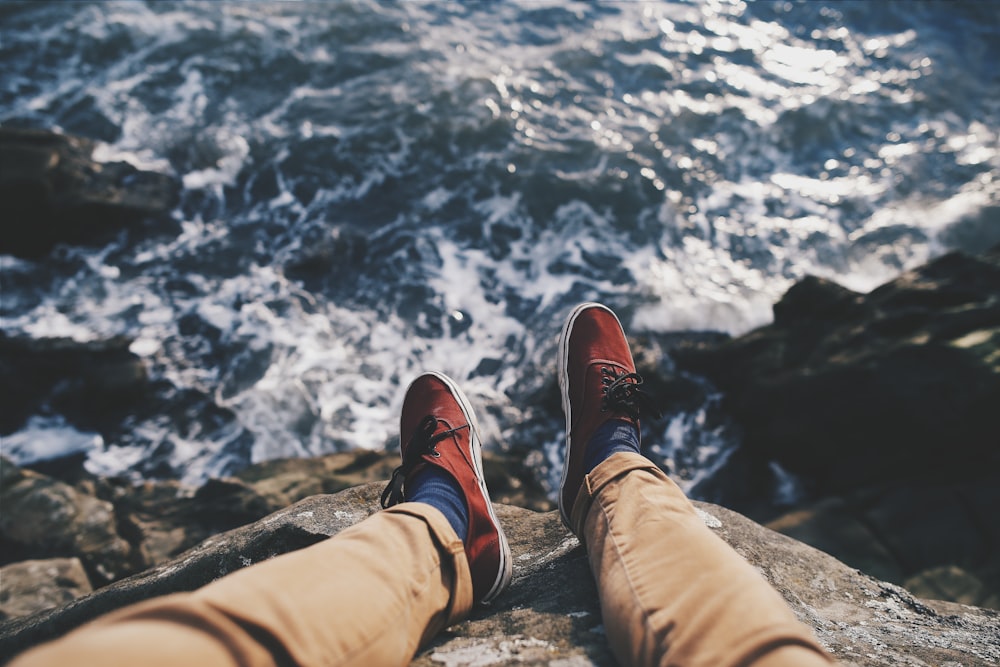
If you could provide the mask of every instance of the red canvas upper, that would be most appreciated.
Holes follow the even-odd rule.
[[[638,431],[638,421],[625,412],[604,408],[605,392],[609,382],[622,375],[635,373],[635,365],[622,327],[616,315],[602,304],[586,303],[577,307],[567,319],[560,341],[560,384],[566,421],[567,439],[566,460],[560,490],[559,503],[562,520],[569,527],[572,507],[584,475],[585,448],[594,432],[609,419],[621,419],[633,423]]]
[[[432,416],[438,420],[434,433],[439,434],[451,430],[455,430],[433,446],[437,456],[427,453],[422,456],[423,464],[434,465],[448,472],[457,482],[465,498],[469,515],[468,535],[465,548],[473,580],[474,598],[477,602],[488,601],[497,595],[509,584],[511,573],[511,558],[506,539],[491,504],[482,471],[481,448],[475,417],[463,393],[448,377],[436,373],[427,373],[417,378],[410,386],[405,397],[400,420],[401,454],[405,455],[405,448],[425,417]]]

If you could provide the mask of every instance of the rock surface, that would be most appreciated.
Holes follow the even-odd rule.
[[[28,560],[0,567],[0,619],[15,618],[62,606],[82,596],[92,592],[93,588],[80,560],[76,558],[54,558],[43,560]]]
[[[763,459],[779,461],[787,470],[806,477],[815,488],[828,492],[896,479],[927,471],[964,473],[1000,461],[1000,337],[1000,249],[978,255],[949,253],[862,296],[818,277],[799,281],[774,307],[775,323],[724,343],[694,346],[676,352],[682,367],[708,375],[725,393],[728,407],[744,429],[744,447]]]
[[[818,639],[846,665],[992,665],[1000,661],[1000,614],[989,610],[917,599],[903,590],[861,574],[817,550],[766,529],[740,515],[717,506],[697,502],[707,524],[760,571],[781,592],[798,617],[815,629]],[[584,551],[577,540],[564,529],[555,511],[542,513],[500,504],[497,513],[510,539],[514,560],[514,578],[510,589],[490,607],[477,609],[469,619],[447,630],[416,656],[413,665],[455,665],[473,662],[483,665],[542,664],[614,665],[606,643],[597,598]],[[111,609],[155,595],[197,588],[231,571],[293,549],[305,547],[362,520],[377,509],[381,484],[372,483],[329,495],[312,496],[257,523],[213,537],[170,562],[104,588],[61,609],[7,622],[0,627],[0,653],[7,655],[61,633]]]
[[[152,218],[162,223],[179,199],[180,185],[177,179],[161,174],[141,171],[125,163],[99,163],[90,158],[96,145],[92,140],[45,131],[0,128],[0,198],[4,203],[3,221],[0,225],[0,253],[26,258],[45,256],[57,243],[94,244],[123,229],[136,229]]]
[[[5,407],[0,418],[0,434],[9,434],[23,427],[29,417],[46,409],[59,413],[70,423],[87,430],[106,430],[114,426],[149,394],[148,375],[142,360],[128,349],[131,341],[123,338],[82,342],[57,338],[12,337],[0,332],[0,401]]]
[[[250,466],[229,477],[210,480],[196,490],[173,480],[149,480],[135,486],[125,480],[98,478],[70,464],[58,466],[46,461],[42,467],[52,468],[51,476],[20,467],[0,456],[0,565],[26,560],[59,557],[81,559],[94,585],[101,586],[162,563],[211,536],[260,519],[311,495],[337,492],[360,484],[389,478],[394,467],[399,464],[398,451],[352,451],[308,459],[278,459]],[[496,501],[539,509],[552,508],[544,492],[520,461],[495,452],[485,452],[483,458],[487,480]]]
[[[69,485],[29,470],[21,470],[4,462],[1,469],[0,502],[4,510],[0,515],[0,557],[3,563],[49,557],[75,557],[81,561],[94,582],[108,583],[134,571],[131,545],[118,534],[116,514],[112,503],[82,492]]]
[[[996,609],[1000,609],[1000,523],[995,515],[1000,503],[1000,486],[995,475],[970,472],[964,481],[947,483],[932,478],[865,488],[828,497],[792,511],[767,523],[768,527],[830,553],[846,563],[878,578],[902,585],[917,595]]]
[[[925,595],[997,608],[1000,602],[1000,429],[1000,246],[978,255],[951,252],[864,295],[818,278],[808,278],[795,285],[774,308],[774,323],[728,341],[708,341],[674,350],[678,364],[689,371],[705,374],[725,392],[724,406],[743,431],[742,466],[730,465],[727,477],[716,480],[723,503],[785,533],[819,547],[855,567]],[[808,501],[780,516],[761,499],[769,495],[763,487],[773,481],[771,462],[796,475]]]

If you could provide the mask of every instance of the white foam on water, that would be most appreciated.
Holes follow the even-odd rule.
[[[16,464],[22,466],[77,454],[87,454],[103,446],[103,438],[97,433],[81,431],[67,424],[60,416],[46,417],[36,415],[30,417],[23,429],[13,434],[0,437],[0,452]]]
[[[722,395],[715,393],[708,396],[704,404],[690,411],[680,412],[671,417],[662,431],[647,443],[652,457],[669,471],[672,479],[689,495],[702,482],[711,478],[713,474],[723,467],[734,449],[735,441],[730,425],[724,422],[710,425],[710,411],[717,411]]]
[[[637,307],[630,324],[637,331],[670,331],[699,330],[722,331],[735,335],[770,321],[772,304],[789,283],[768,278],[761,272],[733,259],[727,252],[705,241],[688,237],[680,249],[666,249],[663,259],[651,250],[633,254],[628,263],[643,292],[650,294],[655,300]]]
[[[240,172],[249,153],[249,145],[240,133],[225,131],[218,131],[215,136],[215,144],[224,154],[216,162],[216,166],[184,173],[183,180],[184,187],[191,190],[223,186],[234,183],[236,177]]]
[[[91,156],[94,161],[104,163],[125,162],[139,170],[143,171],[165,173],[171,173],[172,169],[169,161],[155,154],[151,149],[127,150],[100,141],[95,146]]]
[[[324,313],[291,318],[278,316],[259,304],[249,309],[241,329],[258,329],[256,336],[274,347],[270,363],[264,376],[251,387],[223,402],[238,413],[241,422],[256,435],[252,459],[261,460],[278,456],[318,454],[338,446],[369,449],[379,448],[387,440],[391,422],[386,405],[390,399],[382,393],[390,388],[384,381],[385,370],[378,362],[385,352],[375,345],[365,350],[360,339],[375,330],[365,325],[363,317],[348,310],[332,307]],[[364,406],[365,415],[357,415],[357,406]]]
[[[804,490],[802,482],[793,475],[785,470],[779,463],[773,461],[769,463],[769,468],[776,481],[773,493],[772,502],[779,506],[792,506],[799,502],[804,495]]]
[[[353,14],[309,5],[84,5],[59,9],[60,20],[33,33],[41,52],[63,48],[72,56],[0,116],[48,119],[87,99],[122,133],[115,142],[98,144],[94,157],[181,176],[186,190],[179,237],[167,242],[141,245],[128,260],[89,250],[81,270],[0,323],[5,332],[88,341],[125,334],[158,378],[213,395],[254,437],[253,459],[320,453],[343,447],[378,447],[393,440],[403,388],[423,368],[453,375],[482,409],[483,430],[508,429],[518,416],[509,397],[529,366],[543,364],[558,324],[534,321],[570,308],[570,296],[629,304],[633,331],[717,330],[737,334],[770,321],[772,305],[796,279],[814,273],[863,292],[948,249],[956,234],[1000,202],[1000,141],[988,104],[945,112],[922,101],[952,84],[948,52],[923,51],[915,30],[873,32],[820,19],[812,33],[791,31],[770,8],[739,3],[619,3],[610,10],[585,3],[549,0],[551,25],[521,16],[543,6],[530,2],[462,8],[438,3],[366,4],[356,43],[343,46],[330,35]],[[357,203],[395,182],[418,194],[370,236],[372,241],[412,232],[440,259],[421,263],[434,303],[420,317],[442,317],[442,337],[417,335],[411,322],[373,302],[369,307],[335,303],[284,277],[280,265],[305,245],[295,226],[324,219],[332,226],[355,222],[328,218],[344,203]],[[549,220],[532,220],[527,208],[532,177],[615,194],[609,180],[640,191],[637,219],[619,220],[611,203],[562,199]],[[228,431],[211,443],[179,438],[163,423],[147,423],[138,429],[147,442],[173,442],[170,462],[191,479],[223,469]],[[267,228],[241,251],[256,253],[240,276],[199,266],[201,255],[226,246],[231,234]],[[710,469],[719,456],[709,438],[694,448],[690,435],[703,428],[696,413],[673,421],[665,442],[686,442],[688,458]],[[321,141],[357,171],[348,177],[329,170],[320,153],[308,168],[284,165],[306,141]],[[483,230],[483,239],[456,239],[434,216],[449,215],[454,203],[466,202]],[[108,444],[90,457],[94,469],[123,471],[141,461],[141,451]],[[177,323],[184,317],[214,331],[219,350],[190,352]],[[274,74],[265,64],[285,57],[302,67],[248,95],[242,75]],[[511,177],[501,188],[425,158],[441,149],[443,159]],[[127,38],[134,46],[91,67],[80,49]],[[256,203],[243,183],[268,168],[279,190]],[[492,226],[517,229],[504,254],[493,246]],[[526,303],[531,327],[508,311],[508,296]],[[239,378],[244,365],[262,364],[259,377]],[[489,146],[467,149],[462,128]],[[302,195],[295,178],[312,179],[315,193]],[[179,292],[163,286],[168,275],[187,285]],[[499,364],[495,373],[477,374],[484,359]],[[31,271],[4,257],[5,266],[21,276]],[[991,233],[972,229],[969,244]],[[195,268],[176,269],[178,256]]]
[[[173,312],[160,296],[150,290],[150,279],[143,277],[122,280],[119,268],[105,263],[107,251],[84,255],[84,264],[75,275],[61,283],[57,291],[47,295],[34,308],[14,317],[1,318],[0,324],[6,331],[17,331],[35,338],[63,338],[82,343],[124,335],[132,335],[134,322],[164,322],[173,320]]]
[[[64,313],[57,309],[55,304],[48,302],[41,305],[32,311],[33,317],[29,318],[19,318],[3,322],[6,325],[10,325],[28,336],[41,339],[50,338],[57,339],[61,338],[81,342],[88,342],[100,339],[89,324],[78,323],[73,321]]]
[[[94,449],[88,456],[84,466],[87,471],[97,476],[119,476],[134,466],[138,466],[147,456],[147,451],[141,447],[123,447],[111,445]]]

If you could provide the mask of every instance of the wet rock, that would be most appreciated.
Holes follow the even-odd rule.
[[[921,600],[897,587],[868,577],[815,549],[764,528],[738,514],[711,504],[697,503],[708,526],[753,564],[788,601],[796,615],[814,629],[820,642],[846,665],[991,665],[1000,660],[1000,616],[996,612],[960,605]],[[470,618],[444,632],[416,656],[413,665],[464,664],[472,657],[497,665],[614,664],[603,633],[601,613],[585,553],[577,540],[564,529],[556,511],[541,513],[505,505],[496,506],[513,550],[514,576],[510,589],[489,607],[476,609]],[[213,537],[172,561],[95,592],[60,609],[0,624],[0,649],[6,656],[62,633],[104,612],[157,595],[197,588],[228,572],[290,550],[305,547],[336,533],[377,511],[382,484],[373,483],[330,495],[312,496],[257,523]]]
[[[260,519],[311,495],[337,492],[355,485],[379,479],[387,479],[398,462],[398,453],[357,451],[333,454],[312,459],[278,459],[249,466],[230,477],[209,480],[197,489],[185,486],[174,480],[147,481],[137,485],[113,485],[107,480],[98,480],[98,493],[112,501],[119,518],[120,531],[133,546],[145,566],[159,565],[211,536]]]
[[[352,451],[308,459],[281,459],[254,464],[229,477],[210,480],[196,490],[175,480],[148,480],[137,485],[121,479],[95,477],[77,465],[55,466],[57,478],[17,466],[2,458],[0,489],[0,564],[62,556],[80,556],[96,586],[104,585],[138,571],[165,562],[211,536],[260,519],[311,495],[336,492],[364,483],[388,479],[399,462],[398,451]],[[506,454],[484,453],[484,468],[495,498],[545,510],[552,507],[542,487],[533,478],[529,464]]]
[[[91,158],[96,143],[87,139],[44,131],[7,128],[0,128],[0,199],[5,202],[0,238],[0,254],[11,254],[24,258],[44,257],[57,243],[90,244],[103,242],[122,229],[136,230],[153,220],[161,227],[170,225],[168,215],[179,200],[180,185],[178,179],[162,174],[141,171],[125,163],[98,163]]]
[[[361,484],[390,478],[393,468],[399,465],[399,453],[383,451],[357,451],[336,453],[310,459],[278,459],[259,463],[240,471],[233,476],[232,480],[264,500],[270,509],[267,513],[274,512],[311,495],[336,492]]]
[[[211,480],[197,490],[173,480],[151,480],[135,485],[123,480],[94,477],[81,469],[62,469],[57,481],[31,471],[23,471],[7,462],[0,470],[5,474],[2,489],[11,489],[25,477],[40,485],[55,486],[78,502],[97,503],[103,507],[113,504],[118,536],[129,545],[131,569],[117,570],[119,578],[146,567],[161,564],[214,535],[257,520],[312,495],[336,492],[362,484],[388,479],[399,462],[398,451],[355,451],[332,454],[311,459],[279,459],[252,465],[229,477]],[[499,501],[542,510],[554,508],[544,489],[535,479],[532,462],[510,453],[484,452],[484,468],[493,497]],[[11,542],[5,535],[0,535],[4,553],[4,562],[28,558],[44,558],[52,554],[51,540]],[[62,542],[72,543],[77,526],[71,523],[58,528]],[[20,520],[13,514],[21,506],[12,506],[8,515],[14,523]],[[102,577],[97,583],[105,584],[108,580]],[[80,496],[91,497],[81,502]]]
[[[725,392],[724,406],[744,432],[743,445],[714,483],[722,502],[885,580],[910,586],[926,595],[993,606],[1000,595],[1000,522],[996,509],[1000,500],[1000,411],[1000,257],[999,247],[980,254],[949,253],[864,295],[819,278],[800,280],[774,307],[775,322],[736,339],[683,346],[673,352],[681,368],[705,374]],[[768,499],[776,482],[796,481],[806,503],[779,511]]]
[[[538,511],[547,511],[556,507],[538,476],[538,471],[543,454],[536,450],[527,452],[514,451],[507,453],[484,451],[483,456],[484,475],[493,500],[498,503],[512,505]]]
[[[122,485],[108,492],[109,483],[105,482],[104,496],[112,496],[119,519],[119,529],[130,543],[145,568],[165,561],[212,535],[204,526],[205,515],[196,514],[190,502],[191,490],[174,480],[146,481],[136,486]]]
[[[231,515],[235,521],[230,527],[258,519],[312,495],[335,493],[358,485],[390,479],[393,469],[400,464],[398,451],[378,450],[341,452],[307,459],[296,458],[271,460],[252,465],[224,479],[211,480],[198,490],[194,497],[199,514]],[[539,510],[553,509],[545,490],[535,479],[530,463],[513,454],[485,451],[483,455],[484,473],[494,501]]]
[[[7,563],[29,559],[60,557],[75,557],[80,559],[94,583],[103,584],[135,572],[131,546],[117,533],[117,520],[112,503],[79,491],[69,485],[28,470],[19,470],[4,459],[0,463],[4,469],[0,500],[0,562]]]
[[[4,619],[29,615],[41,611],[62,606],[77,598],[89,593],[93,590],[82,564],[78,558],[52,558],[54,559],[24,561],[0,567],[0,580],[3,584],[0,594],[0,618]]]
[[[1000,610],[1000,595],[996,592],[1000,587],[996,584],[1000,573],[994,568],[988,573],[974,572],[953,565],[928,568],[906,579],[903,584],[905,589],[921,597],[937,600],[957,601],[963,604],[996,610]]]
[[[901,585],[923,597],[948,600],[996,609],[1000,608],[1000,564],[996,556],[1000,551],[1000,521],[995,513],[1000,504],[1000,485],[994,477],[971,471],[962,482],[946,483],[930,478],[861,489],[830,497],[791,512],[768,523],[768,527],[823,550],[847,564],[886,581]]]
[[[0,434],[9,434],[21,428],[30,416],[46,410],[62,414],[70,423],[84,429],[107,431],[148,398],[147,372],[142,360],[129,350],[130,340],[123,338],[79,342],[69,339],[12,337],[0,331],[0,404],[5,405],[0,417]]]
[[[776,460],[790,472],[806,477],[816,492],[829,492],[930,472],[960,475],[968,469],[999,468],[1000,396],[1000,247],[980,255],[950,253],[867,294],[857,294],[822,279],[809,278],[795,285],[775,307],[775,323],[721,344],[700,344],[674,352],[682,368],[705,374],[726,393],[726,406],[745,431],[744,447],[764,461]]]

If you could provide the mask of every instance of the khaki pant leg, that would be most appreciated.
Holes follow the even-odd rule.
[[[405,503],[377,514],[323,542],[233,573],[195,592],[172,595],[125,608],[25,654],[13,662],[11,667],[82,665],[106,667],[186,665],[241,666],[304,665],[406,665],[419,647],[445,626],[465,616],[472,605],[472,581],[463,546],[441,512],[423,503]]]
[[[828,666],[831,660],[816,642],[810,630],[798,621],[779,594],[741,557],[706,527],[678,486],[646,458],[636,454],[618,452],[597,466],[585,479],[574,504],[572,520],[578,534],[583,536],[599,591],[605,628],[612,649],[621,664],[693,667],[782,666],[787,664]]]

